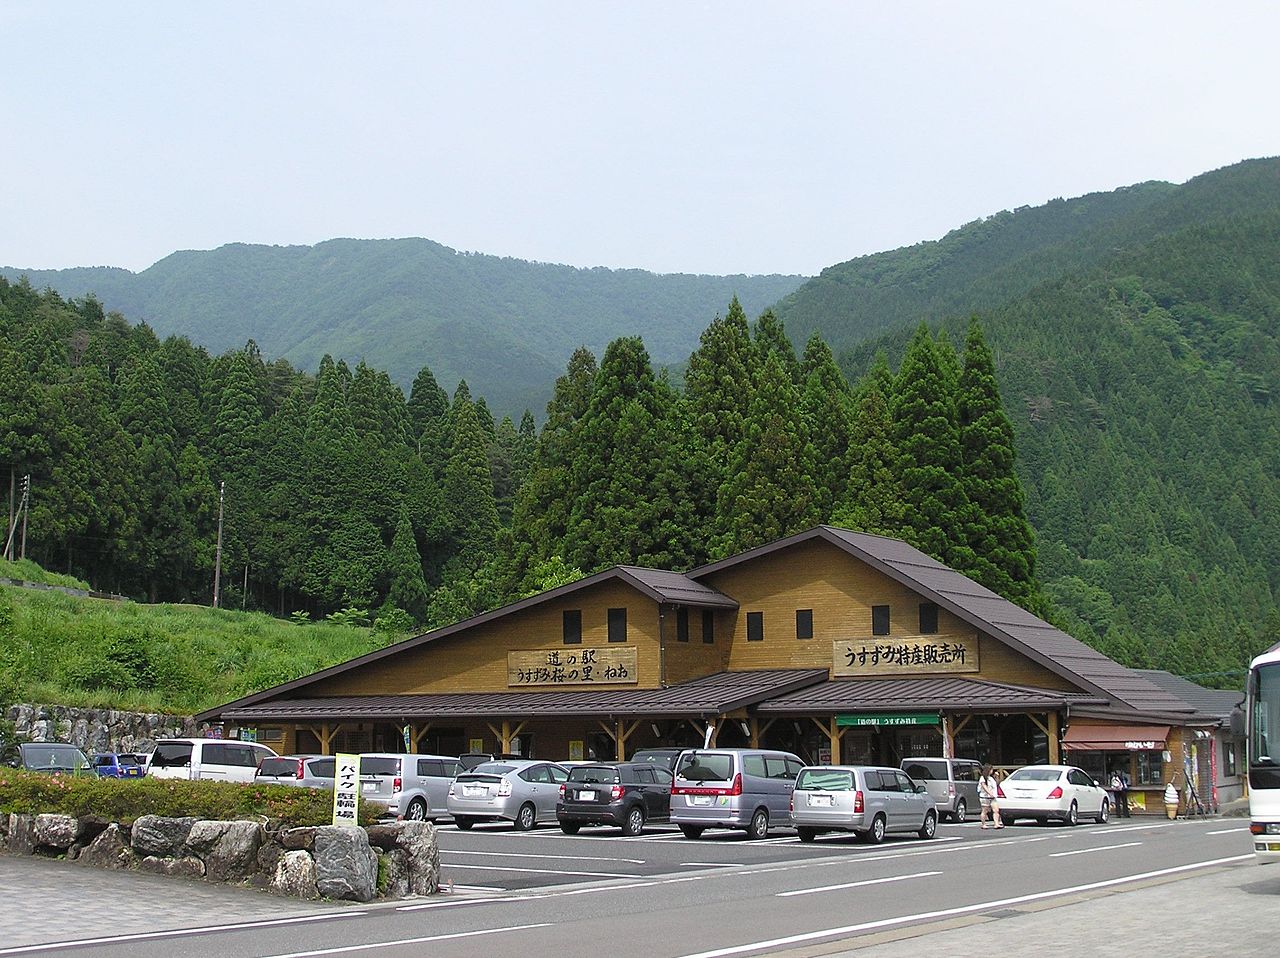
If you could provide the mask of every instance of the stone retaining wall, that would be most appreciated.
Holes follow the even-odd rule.
[[[6,710],[5,717],[14,723],[18,735],[34,742],[67,742],[77,745],[91,756],[95,751],[144,752],[152,750],[157,739],[172,737],[192,737],[197,735],[197,723],[189,716],[129,712],[120,710],[32,704],[16,704]]]
[[[440,860],[434,825],[426,822],[401,821],[367,828],[330,826],[271,829],[256,821],[212,821],[144,815],[130,825],[58,814],[11,814],[0,817],[0,842],[12,853],[64,857],[78,864],[114,869],[133,868],[159,874],[247,884],[301,899],[331,898],[358,901],[432,894],[439,888]]]

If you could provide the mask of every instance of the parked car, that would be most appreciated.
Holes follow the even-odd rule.
[[[1082,817],[1092,817],[1097,823],[1105,823],[1109,817],[1110,805],[1109,796],[1103,785],[1078,767],[1058,765],[1032,765],[1017,769],[1001,782],[1001,795],[998,802],[1003,823],[1011,824],[1019,818],[1032,818],[1044,822],[1056,818],[1074,827]]]
[[[646,823],[669,821],[672,775],[666,769],[653,762],[632,762],[628,763],[598,763],[579,765],[569,768],[567,781],[559,787],[559,799],[556,806],[556,815],[564,834],[576,834],[583,825],[604,824],[620,826],[624,835],[632,836],[641,834]]]
[[[134,753],[125,753],[107,752],[95,754],[93,761],[94,771],[100,778],[139,778],[144,777],[146,772],[147,756],[142,754]]]
[[[18,754],[10,762],[11,767],[42,773],[53,774],[88,775],[92,773],[92,766],[84,752],[75,745],[64,743],[23,743],[18,745]]]
[[[903,760],[900,768],[916,782],[925,784],[942,818],[964,823],[970,810],[979,809],[977,782],[981,775],[981,765],[973,760],[936,757],[922,757]]]
[[[447,801],[450,785],[461,769],[458,758],[448,756],[386,753],[361,753],[360,761],[361,798],[386,805],[389,815],[416,821],[431,820],[448,815]]]
[[[852,832],[860,840],[878,844],[890,833],[914,833],[925,839],[932,839],[936,832],[938,814],[931,794],[923,783],[917,783],[901,770],[882,767],[850,766],[812,766],[801,769],[793,796],[792,816],[801,842],[812,842],[819,833],[830,831]]]
[[[797,775],[805,765],[798,757],[788,752],[759,749],[694,749],[684,751],[677,760],[671,794],[671,821],[678,824],[687,837],[698,838],[707,827],[744,829],[752,839],[765,839],[772,825],[790,826],[790,802]]]
[[[518,830],[532,830],[538,822],[556,821],[556,804],[559,797],[559,786],[568,779],[568,771],[557,763],[534,760],[506,760],[481,764],[470,771],[460,773],[448,789],[447,810],[459,829],[468,830],[478,821],[506,820],[513,822]]]
[[[148,767],[148,775],[155,778],[203,779],[249,783],[253,781],[259,764],[264,759],[277,756],[274,750],[264,745],[233,740],[190,738],[159,739]]]
[[[669,771],[673,771],[680,754],[686,749],[680,748],[675,748],[659,747],[661,748],[639,749],[631,757],[630,761],[636,763],[651,763],[659,765],[665,768]]]
[[[336,760],[334,756],[306,754],[263,758],[254,777],[255,784],[278,784],[302,787],[329,789],[334,787]]]

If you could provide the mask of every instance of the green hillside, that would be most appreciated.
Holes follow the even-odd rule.
[[[428,364],[448,390],[462,378],[497,411],[517,417],[527,407],[540,416],[554,381],[574,349],[583,345],[598,353],[614,338],[643,330],[657,363],[681,361],[692,351],[707,320],[735,295],[754,313],[795,289],[804,277],[661,275],[638,270],[582,269],[457,251],[424,239],[370,240],[337,239],[311,246],[278,247],[232,244],[210,251],[176,252],[138,274],[115,268],[53,270],[0,269],[12,281],[25,274],[35,288],[53,287],[67,299],[95,294],[107,308],[148,324],[160,335],[184,335],[217,354],[255,340],[267,356],[283,357],[299,368],[314,370],[323,355],[367,362],[407,389],[420,368]]]

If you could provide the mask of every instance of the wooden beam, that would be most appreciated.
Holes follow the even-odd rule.
[[[749,733],[749,744],[751,748],[760,748],[760,738],[761,732],[759,719],[753,717],[748,719]]]
[[[426,722],[419,727],[410,723],[411,736],[410,734],[411,748],[412,753],[418,753],[421,742],[431,727],[431,722]]]
[[[1028,713],[1027,718],[1043,733],[1048,737],[1050,736],[1050,731],[1048,725],[1042,722],[1033,714]],[[1054,765],[1058,763],[1050,763]]]
[[[954,723],[952,730],[952,735],[953,739],[957,735],[972,721],[975,716],[972,714],[964,716]]]

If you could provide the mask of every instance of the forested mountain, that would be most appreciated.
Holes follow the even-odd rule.
[[[927,319],[958,339],[973,311],[981,316],[1014,428],[1029,517],[1038,532],[1039,575],[1061,621],[1072,633],[1125,662],[1199,675],[1243,667],[1248,652],[1280,639],[1280,296],[1280,160],[1257,160],[1207,174],[1176,188],[1158,183],[1005,214],[960,229],[943,240],[832,267],[780,305],[780,315],[843,346],[840,365],[852,377],[874,366],[876,354],[900,355],[914,323]],[[1231,685],[1239,676],[1205,676]],[[872,336],[891,321],[900,328]]]
[[[314,372],[323,354],[370,364],[407,389],[421,366],[428,365],[448,389],[463,379],[497,411],[518,417],[526,407],[541,415],[553,382],[574,349],[582,345],[598,354],[613,338],[642,332],[657,364],[685,360],[707,320],[735,295],[753,315],[797,287],[804,277],[663,275],[638,270],[582,269],[457,251],[424,239],[368,240],[337,239],[311,246],[284,247],[232,244],[210,251],[176,252],[137,274],[116,267],[51,270],[0,269],[11,282],[25,274],[36,289],[51,287],[70,300],[94,294],[106,308],[150,325],[159,335],[181,335],[217,354],[255,340],[266,355]]]

